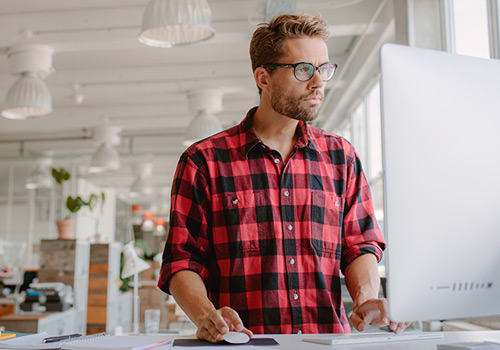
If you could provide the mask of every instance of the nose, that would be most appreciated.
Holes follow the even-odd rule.
[[[315,89],[322,88],[325,86],[326,82],[324,82],[320,76],[319,70],[317,69],[316,68],[312,78],[308,81],[309,83],[309,88],[311,89]]]

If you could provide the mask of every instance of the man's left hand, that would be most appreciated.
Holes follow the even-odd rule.
[[[400,323],[394,322],[389,319],[388,308],[388,303],[386,299],[369,299],[362,303],[354,306],[353,312],[349,319],[350,324],[360,332],[365,329],[366,325],[370,325],[378,327],[388,326],[395,333],[399,333],[407,328],[412,322],[402,322]]]

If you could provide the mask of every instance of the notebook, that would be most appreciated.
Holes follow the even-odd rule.
[[[35,334],[17,337],[9,340],[4,340],[0,342],[0,349],[60,349],[59,343],[43,343],[43,339],[49,336],[45,331],[41,333]]]
[[[106,333],[103,333],[64,340],[60,342],[50,343],[43,343],[43,339],[49,336],[45,331],[42,333],[34,334],[0,342],[0,349],[51,349],[55,350],[59,349],[102,350],[143,350],[162,349],[170,347],[173,341],[173,337],[132,336],[113,336]]]
[[[106,333],[92,335],[73,339],[65,341],[61,345],[60,349],[72,349],[83,350],[87,349],[118,350],[138,350],[163,349],[171,346],[173,339],[172,337],[159,337],[137,336],[113,336]]]

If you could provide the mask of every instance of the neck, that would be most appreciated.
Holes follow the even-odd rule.
[[[282,158],[286,161],[295,144],[298,121],[278,113],[271,108],[260,105],[255,113],[253,120],[253,125],[256,132],[264,144],[276,150],[281,154]]]

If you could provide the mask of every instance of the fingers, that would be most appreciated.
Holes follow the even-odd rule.
[[[365,326],[365,322],[358,316],[356,312],[353,312],[349,319],[350,324],[357,330],[361,332],[364,331]]]
[[[373,325],[371,326],[381,327],[389,325],[389,328],[395,333],[400,333],[411,325],[411,322],[394,322],[389,319],[388,308],[388,303],[386,299],[370,299],[359,305],[354,309],[349,321],[351,325],[359,331],[363,331],[367,325]]]
[[[196,335],[198,339],[206,340],[213,343],[216,343],[221,341],[223,336],[218,333],[212,325],[213,329],[208,329],[211,327],[209,326],[205,326],[207,327],[199,326]]]
[[[220,311],[229,328],[230,331],[235,331],[242,332],[246,334],[251,338],[253,334],[251,331],[244,327],[243,323],[240,318],[237,312],[234,310],[228,307],[223,307]]]
[[[222,314],[222,310],[215,310],[209,313],[209,320],[213,325],[215,329],[215,333],[216,332],[220,334],[226,334],[229,330],[229,326],[227,322],[226,323],[226,319]]]
[[[222,341],[224,335],[230,331],[238,331],[243,332],[250,337],[254,336],[252,332],[244,327],[240,318],[236,311],[228,307],[224,307],[218,310],[213,310],[209,312],[199,325],[196,335],[200,339],[206,340],[210,342],[215,343]]]
[[[389,327],[393,332],[398,334],[400,333],[411,325],[411,322],[402,322],[400,323],[392,322],[392,320],[389,326]]]
[[[228,307],[224,307],[220,309],[220,313],[229,329],[227,330],[236,331],[241,331],[244,327],[242,322],[239,316],[236,311]]]
[[[352,315],[349,320],[354,327],[359,331],[365,330],[364,329],[367,324],[374,326],[379,327],[385,326],[389,324],[388,308],[386,299],[370,299],[359,305],[355,307]]]
[[[220,310],[213,310],[207,313],[199,325],[197,331],[196,335],[199,339],[206,340],[210,342],[215,343],[219,342],[223,339],[223,335],[229,331],[229,328],[221,314]]]
[[[240,331],[246,334],[251,338],[253,337],[253,332],[247,329],[248,328],[244,328]]]

